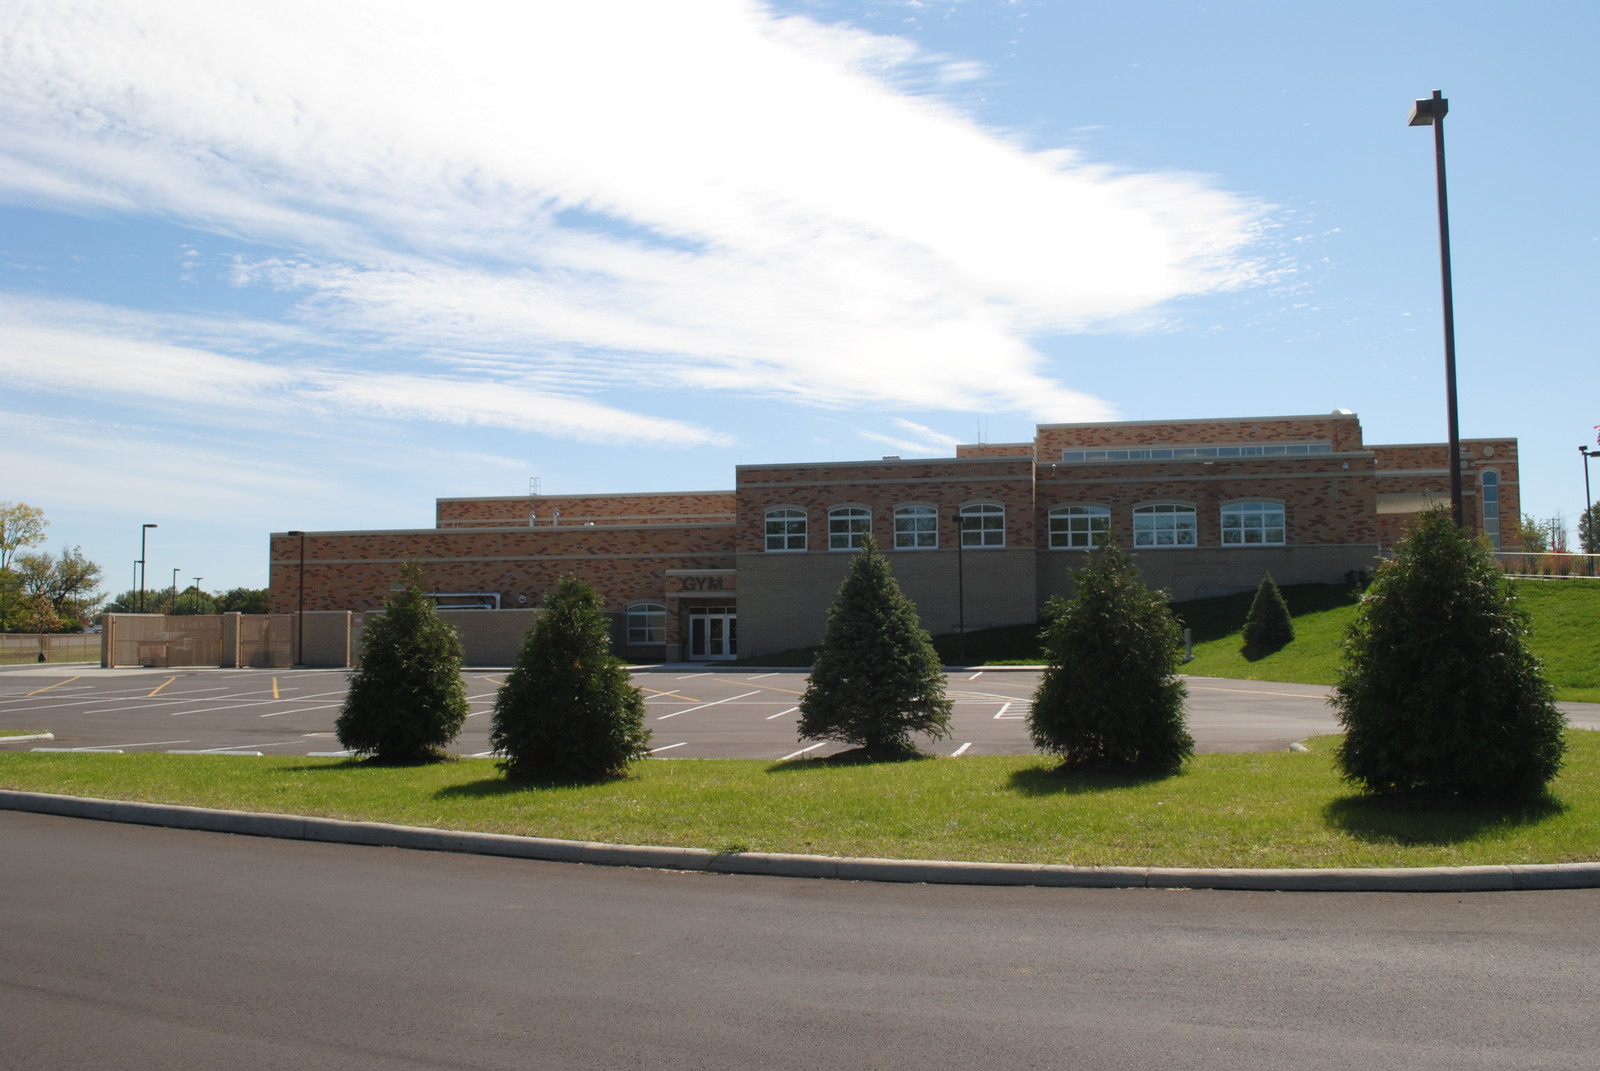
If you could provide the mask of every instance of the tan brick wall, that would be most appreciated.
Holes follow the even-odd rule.
[[[579,575],[599,591],[608,609],[624,609],[630,601],[663,598],[668,590],[667,569],[705,570],[732,567],[732,525],[629,526],[307,533],[304,609],[372,611],[381,607],[407,560],[423,562],[427,590],[446,592],[498,592],[504,607],[533,606],[568,572]],[[300,539],[284,534],[272,536],[271,605],[274,612],[292,612],[298,607]]]
[[[1515,547],[1521,513],[1518,444],[1515,438],[1480,438],[1461,441],[1463,509],[1467,526],[1481,532],[1484,528],[1483,503],[1480,491],[1483,472],[1493,469],[1499,476],[1499,534],[1503,550]],[[1449,458],[1447,443],[1382,445],[1371,447],[1377,459],[1377,491],[1382,495],[1424,496],[1435,503],[1446,506],[1450,504]],[[1398,541],[1415,516],[1408,513],[1384,513],[1377,517],[1377,532],[1382,542],[1391,546]]]
[[[1132,547],[1133,508],[1157,502],[1177,502],[1195,506],[1199,547],[1221,546],[1221,509],[1226,503],[1248,499],[1276,500],[1285,503],[1287,539],[1291,544],[1367,544],[1377,542],[1375,484],[1371,457],[1363,453],[1350,454],[1190,461],[1067,463],[1041,465],[1038,489],[1040,545],[1048,547],[1048,515],[1051,509],[1073,505],[1094,505],[1109,508],[1120,546]]]
[[[939,510],[940,546],[949,546],[954,537],[960,507],[986,501],[1000,504],[1006,511],[1006,548],[1029,549],[1037,543],[1033,505],[1033,462],[1025,457],[1010,457],[782,466],[743,466],[738,469],[738,548],[741,553],[761,552],[765,545],[765,514],[768,509],[791,507],[806,510],[809,525],[808,554],[828,554],[828,511],[835,506],[856,505],[870,509],[873,538],[883,550],[893,547],[893,510],[900,505],[927,504]]]
[[[536,526],[555,525],[554,511],[560,510],[559,525],[608,524],[643,524],[732,521],[735,511],[734,492],[631,493],[587,495],[549,495],[461,498],[441,498],[436,501],[437,527],[528,526],[530,513],[537,515]]]
[[[1042,463],[1059,458],[1062,450],[1107,447],[1194,445],[1224,445],[1265,442],[1328,442],[1335,453],[1364,450],[1359,420],[1353,415],[1332,414],[1325,416],[1300,416],[1172,421],[1151,421],[1040,425],[1038,431],[1038,457]]]
[[[1035,457],[1035,445],[1032,441],[1024,443],[992,444],[957,444],[957,458],[1009,457]]]

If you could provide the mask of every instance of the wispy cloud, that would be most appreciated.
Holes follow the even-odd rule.
[[[240,286],[276,286],[295,299],[295,320],[320,338],[322,357],[304,350],[294,376],[333,404],[603,438],[621,423],[649,442],[703,442],[715,437],[666,417],[635,414],[593,398],[645,379],[664,390],[709,389],[828,405],[1020,412],[1062,421],[1110,416],[1109,406],[1070,388],[1071,368],[1048,367],[1033,339],[1112,325],[1178,297],[1247,284],[1260,272],[1248,257],[1256,208],[1194,176],[1121,172],[1063,152],[1030,152],[900,81],[930,72],[955,82],[982,74],[957,58],[922,56],[907,40],[777,16],[755,1],[516,3],[158,3],[59,0],[10,12],[0,47],[0,197],[79,211],[142,212],[293,252],[239,262]],[[184,365],[217,393],[275,390],[286,371],[252,355],[148,352],[149,359]],[[435,369],[393,373],[380,355],[396,351]],[[500,374],[480,389],[465,380],[488,366]],[[385,374],[351,378],[350,362]]]

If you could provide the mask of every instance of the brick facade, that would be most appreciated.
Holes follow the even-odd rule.
[[[1120,544],[1134,549],[1145,580],[1181,599],[1252,588],[1267,570],[1281,583],[1340,581],[1393,545],[1417,510],[1449,498],[1447,448],[1441,444],[1365,445],[1357,417],[1339,412],[1323,416],[1040,425],[1034,443],[962,445],[953,458],[737,466],[734,491],[439,499],[432,530],[275,533],[271,538],[271,610],[278,613],[378,609],[409,559],[419,561],[442,605],[497,605],[504,610],[534,607],[563,573],[578,573],[601,593],[624,655],[639,659],[684,657],[695,616],[738,617],[738,654],[748,656],[815,643],[848,564],[850,552],[829,548],[831,510],[866,511],[868,528],[931,632],[1034,621],[1044,599],[1067,590],[1085,552],[1050,546],[1050,511],[1074,505],[1104,508]],[[1511,546],[1520,514],[1516,439],[1473,439],[1461,443],[1468,522],[1482,529],[1486,504],[1498,499],[1498,535]],[[1283,545],[1224,545],[1223,510],[1244,503],[1269,503],[1283,510]],[[1155,504],[1194,510],[1193,545],[1134,548],[1134,511]],[[665,608],[666,644],[627,647],[626,611],[648,602]],[[989,545],[957,547],[963,507],[1003,516],[1003,539]],[[896,509],[914,507],[933,519],[927,545],[896,547]],[[805,536],[769,550],[766,525],[771,510],[799,511]],[[498,631],[489,647],[501,653],[515,646]]]

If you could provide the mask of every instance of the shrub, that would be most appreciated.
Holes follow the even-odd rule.
[[[1537,796],[1560,769],[1564,720],[1526,642],[1527,616],[1517,605],[1514,590],[1495,565],[1487,545],[1461,530],[1442,507],[1422,513],[1396,548],[1396,558],[1380,567],[1349,631],[1334,700],[1347,735],[1336,753],[1344,778],[1371,793],[1412,791],[1479,799]]]
[[[895,583],[886,560],[869,536],[863,549],[855,555],[829,613],[826,632],[800,703],[799,737],[806,739],[834,739],[860,746],[869,758],[892,758],[915,753],[910,733],[923,732],[938,738],[948,736],[951,701],[946,698],[943,669],[915,607]]]
[[[1247,649],[1264,652],[1280,649],[1294,639],[1294,630],[1289,609],[1280,590],[1269,573],[1260,582],[1243,627],[1242,638]]]
[[[1074,573],[1076,589],[1070,601],[1054,596],[1047,606],[1043,641],[1047,665],[1035,694],[1029,718],[1029,733],[1040,750],[1060,755],[1066,767],[1172,773],[1193,753],[1193,739],[1187,731],[1183,709],[1186,690],[1177,673],[1182,657],[1181,629],[1161,594],[1142,585],[1129,555],[1109,545],[1093,553],[1086,567]]]
[[[513,668],[497,698],[492,715],[491,746],[504,754],[498,765],[513,780],[591,781],[623,773],[630,762],[645,756],[650,734],[644,723],[643,694],[631,684],[626,665],[610,652],[609,629],[598,593],[581,579],[563,576],[526,635]]]
[[[388,762],[420,762],[442,759],[445,747],[456,738],[468,713],[468,703],[460,671],[464,652],[457,631],[440,618],[433,603],[423,592],[421,567],[413,561],[403,567],[404,588],[388,597],[382,614],[366,625],[360,658],[349,680],[348,691],[334,728],[343,747]]]

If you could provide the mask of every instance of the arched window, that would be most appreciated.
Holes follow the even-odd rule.
[[[829,510],[829,550],[856,550],[861,549],[867,536],[870,532],[870,511],[863,507],[853,506],[841,506]]]
[[[923,505],[908,505],[895,508],[894,514],[894,547],[898,550],[921,549],[936,549],[938,545],[938,515],[935,507]]]
[[[1005,546],[1005,515],[1003,506],[993,503],[977,503],[961,507],[959,515],[962,548],[1000,548]]]
[[[765,511],[765,549],[770,552],[803,551],[807,550],[807,519],[805,511],[795,508],[779,508]]]
[[[1488,537],[1494,550],[1498,552],[1501,548],[1500,525],[1499,485],[1498,472],[1494,470],[1486,470],[1481,473],[1480,480],[1484,532]]]
[[[1067,506],[1052,509],[1048,515],[1049,533],[1049,548],[1054,549],[1089,549],[1103,545],[1110,527],[1110,510],[1094,506]]]
[[[1224,505],[1221,512],[1222,546],[1269,545],[1284,545],[1286,541],[1285,510],[1282,502],[1266,501],[1243,501]]]
[[[628,644],[664,644],[666,637],[666,606],[657,602],[639,602],[628,605],[627,613]]]
[[[1173,503],[1157,503],[1136,507],[1133,512],[1134,530],[1134,546],[1149,548],[1174,547],[1195,547],[1197,543],[1196,511],[1193,506]]]

